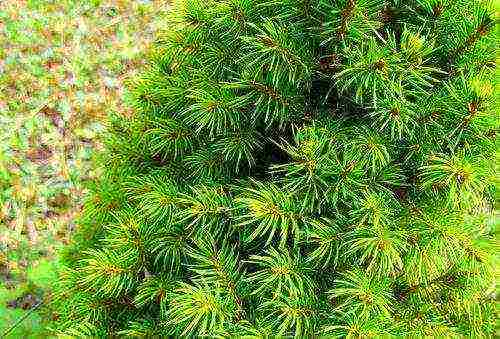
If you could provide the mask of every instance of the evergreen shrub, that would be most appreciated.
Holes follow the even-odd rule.
[[[451,0],[191,0],[174,2],[168,19],[151,52],[149,69],[134,82],[130,92],[135,113],[110,116],[101,176],[91,189],[75,239],[62,255],[65,266],[58,289],[59,332],[77,335],[297,336],[330,335],[342,337],[390,336],[494,336],[495,326],[495,231],[491,216],[494,209],[494,162],[497,121],[494,96],[495,52],[495,17],[493,5],[487,1]]]

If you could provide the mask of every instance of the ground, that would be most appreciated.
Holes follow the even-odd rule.
[[[129,0],[0,0],[0,336],[7,334],[12,337],[46,337],[49,333],[45,326],[50,323],[51,313],[47,306],[50,296],[50,287],[55,281],[57,269],[57,249],[68,241],[80,211],[86,183],[96,175],[93,169],[91,151],[100,148],[99,136],[105,125],[105,118],[109,112],[130,110],[123,101],[127,81],[144,66],[145,54],[155,32],[161,24],[167,8],[167,1]]]

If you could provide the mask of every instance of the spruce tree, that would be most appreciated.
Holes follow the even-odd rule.
[[[59,319],[57,330],[76,335],[298,336],[329,335],[344,337],[389,336],[494,336],[495,327],[495,231],[491,216],[494,206],[494,159],[498,117],[495,112],[493,76],[495,72],[495,22],[493,4],[477,0],[221,0],[176,0],[150,55],[149,70],[133,82],[130,94],[136,112],[131,116],[117,114],[110,117],[100,179],[92,186],[75,240],[63,253],[64,268],[58,290]]]

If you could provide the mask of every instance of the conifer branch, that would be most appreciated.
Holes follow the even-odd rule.
[[[498,126],[494,94],[495,21],[490,3],[477,0],[338,0],[268,0],[174,0],[165,26],[151,52],[150,67],[130,86],[134,116],[112,114],[104,137],[106,149],[102,156],[102,176],[92,185],[74,241],[62,252],[63,268],[54,303],[59,308],[58,333],[77,336],[253,336],[426,337],[493,336],[495,328],[495,227],[493,223],[495,135]]]

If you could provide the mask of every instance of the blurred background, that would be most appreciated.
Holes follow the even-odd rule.
[[[97,174],[92,169],[91,150],[101,148],[99,137],[104,127],[106,114],[115,111],[125,112],[131,109],[122,101],[126,91],[126,81],[145,66],[145,54],[167,10],[167,1],[149,0],[0,0],[0,334],[17,338],[21,336],[46,337],[49,333],[44,329],[55,315],[48,306],[57,268],[57,249],[67,242],[75,226],[74,221],[80,212],[86,184]]]

